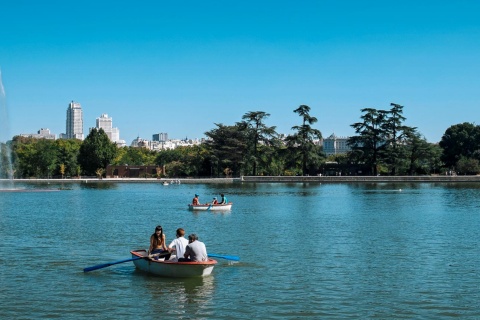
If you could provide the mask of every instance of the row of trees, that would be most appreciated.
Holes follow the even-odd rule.
[[[347,140],[352,149],[348,154],[326,157],[319,142],[322,137],[321,132],[312,126],[319,120],[310,114],[310,107],[303,105],[292,111],[301,117],[300,124],[292,127],[293,134],[280,138],[275,126],[267,126],[266,121],[271,114],[261,111],[247,112],[238,123],[231,125],[215,124],[215,128],[205,133],[208,138],[206,143],[191,147],[183,147],[157,152],[142,148],[127,147],[117,148],[102,130],[92,130],[84,141],[74,140],[51,140],[16,137],[8,143],[12,153],[14,177],[21,178],[70,177],[84,175],[104,175],[107,165],[155,165],[166,168],[168,176],[211,176],[216,177],[250,175],[310,175],[322,173],[324,163],[335,161],[341,166],[346,164],[350,168],[357,166],[368,166],[373,174],[406,175],[438,173],[453,170],[463,174],[475,174],[479,172],[480,148],[480,127],[469,123],[458,124],[448,128],[439,144],[428,143],[415,128],[404,125],[403,106],[393,103],[389,110],[362,109],[361,121],[351,125],[356,134]],[[6,169],[1,167],[0,175],[6,176]],[[350,170],[341,174],[357,174]]]

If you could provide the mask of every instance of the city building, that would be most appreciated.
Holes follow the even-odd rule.
[[[137,147],[146,148],[150,150],[157,151],[169,149],[174,149],[178,147],[190,146],[199,145],[205,142],[205,138],[199,139],[187,139],[189,138],[181,139],[171,139],[164,141],[153,140],[151,141],[138,137],[134,139],[130,145],[132,147]],[[153,135],[155,139],[159,137]],[[167,137],[166,133],[164,137]]]
[[[160,133],[156,134],[153,134],[152,139],[154,141],[164,142],[168,141],[168,134],[166,133]]]
[[[23,137],[41,139],[49,139],[54,140],[56,139],[56,135],[51,133],[49,129],[47,128],[42,128],[35,134],[36,133],[28,134],[20,134],[19,136]]]
[[[324,153],[328,156],[330,155],[345,154],[351,150],[350,146],[347,143],[348,137],[340,137],[336,136],[334,133],[327,138],[323,140],[323,149]]]
[[[152,140],[151,149],[154,150],[159,150],[167,148],[165,146],[165,145],[168,140],[168,134],[166,133],[159,133],[157,134],[153,134],[152,136]]]
[[[67,109],[66,129],[66,133],[62,135],[62,138],[71,139],[77,139],[82,140],[84,139],[83,128],[83,112],[80,103],[72,101],[69,105]]]
[[[136,147],[143,148],[151,149],[151,141],[146,140],[139,137],[137,137],[137,138],[133,140],[130,146],[132,147]]]
[[[103,129],[103,130],[107,135],[109,137],[110,141],[114,142],[119,146],[125,146],[126,144],[124,140],[120,140],[120,138],[119,129],[113,127],[113,121],[111,117],[108,117],[108,114],[103,114],[98,118],[96,118],[96,129]]]

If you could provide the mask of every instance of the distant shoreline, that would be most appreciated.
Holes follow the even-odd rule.
[[[239,178],[173,178],[169,179],[165,178],[160,179],[154,178],[102,178],[104,179],[92,178],[58,179],[16,179],[12,180],[4,179],[0,179],[0,183],[81,183],[144,183],[175,184],[179,182],[181,184],[202,184],[213,183],[218,184],[241,183],[382,183],[405,182],[412,182],[433,183],[440,182],[444,183],[463,182],[480,182],[480,175],[472,176],[455,176],[435,175],[433,176],[243,176]]]

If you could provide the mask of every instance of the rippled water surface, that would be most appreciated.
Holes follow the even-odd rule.
[[[232,319],[263,318],[276,319],[311,318],[340,319],[480,318],[480,249],[480,186],[475,184],[284,184],[176,185],[118,183],[114,184],[75,184],[57,192],[0,192],[0,291],[0,319],[63,318],[112,318]],[[176,228],[182,227],[189,233],[196,232],[211,253],[241,256],[240,263],[219,259],[211,277],[200,279],[170,279],[151,276],[135,270],[132,261],[83,274],[84,267],[130,258],[129,250],[148,247],[149,237],[158,223],[163,226],[169,242],[174,238]],[[201,202],[209,201],[223,191],[234,204],[231,212],[191,212],[186,208],[194,193],[199,193]],[[60,189],[62,185],[16,185],[29,190]]]

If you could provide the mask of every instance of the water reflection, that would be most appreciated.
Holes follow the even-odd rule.
[[[82,183],[80,186],[82,189],[103,190],[117,189],[118,185],[117,183],[112,183],[104,182],[106,183],[98,182],[93,182],[87,183]]]
[[[212,311],[213,298],[215,289],[214,282],[214,276],[210,276],[197,278],[165,278],[153,276],[140,271],[136,270],[134,274],[144,280],[145,288],[151,296],[151,301],[157,301],[149,306],[151,314],[167,315],[174,315],[178,317],[191,317],[195,318],[208,316]]]

